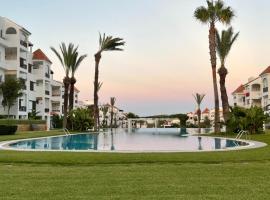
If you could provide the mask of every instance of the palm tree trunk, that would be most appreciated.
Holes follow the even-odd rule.
[[[225,125],[228,119],[229,109],[229,103],[227,93],[226,87],[225,85],[227,73],[228,73],[226,68],[225,68],[224,64],[222,64],[220,69],[218,71],[220,78],[220,88],[222,104],[223,112],[223,114]]]
[[[99,52],[94,56],[95,58],[95,68],[94,85],[94,130],[97,131],[98,129],[99,117],[98,100],[98,85],[99,69],[99,63],[101,58],[101,54]]]
[[[67,117],[68,101],[68,94],[69,84],[70,82],[69,77],[66,76],[63,80],[64,86],[64,108],[63,112],[64,110],[63,124],[63,128],[66,128],[67,126]]]
[[[70,85],[69,100],[69,111],[73,110],[74,106],[74,86],[76,82],[76,80],[73,76],[70,80]]]
[[[219,133],[220,132],[220,128],[219,105],[219,99],[217,83],[216,72],[216,34],[215,23],[213,22],[211,22],[209,32],[209,43],[210,57],[212,70],[213,84],[214,90],[215,108],[215,114],[214,125],[214,129],[215,133]]]
[[[198,117],[198,123],[199,133],[201,133],[201,123],[200,125],[201,119],[201,111],[199,107],[197,111]]]
[[[113,126],[113,108],[112,106],[111,115],[111,120],[110,125],[112,129]]]

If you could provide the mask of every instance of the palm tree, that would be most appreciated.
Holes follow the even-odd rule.
[[[214,89],[215,109],[215,133],[220,132],[219,115],[219,99],[217,83],[216,72],[216,30],[215,26],[216,22],[220,22],[226,24],[230,24],[231,21],[234,16],[234,13],[230,7],[225,7],[225,6],[222,0],[212,1],[207,0],[207,7],[202,6],[197,8],[194,13],[194,17],[201,22],[205,24],[209,24],[210,25],[209,32],[209,42],[210,58],[212,70],[213,84]]]
[[[111,111],[111,120],[110,125],[112,129],[113,121],[113,116],[114,112],[112,111],[114,111],[114,107],[116,99],[115,97],[111,97],[110,99]]]
[[[98,81],[99,75],[99,65],[101,57],[103,51],[121,51],[124,49],[118,48],[124,45],[125,43],[122,38],[115,38],[111,36],[105,36],[105,34],[104,33],[102,37],[100,33],[99,38],[99,48],[98,52],[94,55],[95,59],[95,68],[94,87],[94,127],[95,131],[97,130],[98,126],[99,117],[98,100],[98,95],[99,79]]]
[[[65,71],[65,77],[63,78],[64,90],[64,106],[63,113],[64,111],[63,124],[63,128],[66,128],[67,122],[67,117],[68,99],[68,91],[70,84],[70,79],[69,74],[74,62],[74,58],[76,54],[77,48],[74,48],[74,44],[70,43],[69,42],[68,48],[67,48],[65,43],[61,43],[59,46],[61,53],[61,54],[53,47],[51,47],[51,50],[55,53],[59,60],[61,64]]]
[[[103,114],[103,122],[102,122],[104,127],[106,124],[107,126],[107,115],[109,108],[107,105],[103,105],[105,106],[102,106],[101,110]]]
[[[73,110],[74,102],[74,86],[76,82],[75,73],[79,67],[81,63],[87,56],[86,54],[79,56],[78,52],[77,51],[78,45],[75,49],[76,51],[74,51],[75,53],[73,60],[73,62],[71,66],[71,73],[70,84],[69,101],[69,111],[71,111]]]
[[[197,105],[197,110],[198,120],[199,134],[200,132],[200,128],[201,128],[200,124],[201,120],[201,111],[200,106],[205,96],[205,94],[201,94],[195,93],[197,94],[193,95]]]
[[[235,34],[234,35],[233,29],[234,28],[230,27],[226,30],[222,30],[221,37],[217,30],[216,35],[216,39],[217,47],[216,49],[219,56],[220,60],[221,67],[218,69],[218,73],[220,78],[220,88],[223,111],[223,114],[225,123],[226,123],[228,119],[229,107],[229,103],[225,84],[226,78],[228,71],[225,66],[225,62],[228,55],[234,42],[235,42],[239,35],[239,32]]]

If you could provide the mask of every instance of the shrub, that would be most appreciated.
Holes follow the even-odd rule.
[[[263,128],[263,124],[268,120],[268,116],[264,114],[263,110],[260,108],[256,106],[255,106],[248,109],[237,107],[231,108],[230,111],[229,118],[227,124],[228,131],[235,132],[236,132],[240,130],[248,130],[251,134],[256,133],[262,132]]]
[[[55,113],[52,117],[52,122],[53,128],[62,128],[63,126],[63,117],[56,114]]]
[[[24,120],[8,119],[0,119],[0,125],[11,125],[26,124],[46,124],[46,121],[44,120]]]
[[[94,123],[93,115],[90,109],[86,108],[77,108],[69,113],[68,120],[70,128],[73,130],[81,131],[89,129],[93,127]]]
[[[11,135],[15,134],[17,130],[17,126],[13,125],[0,125],[0,135]]]

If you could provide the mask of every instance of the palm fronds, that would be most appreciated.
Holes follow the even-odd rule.
[[[224,64],[225,60],[228,55],[230,51],[232,46],[238,37],[239,36],[239,32],[235,34],[232,27],[230,27],[226,30],[223,30],[220,35],[218,31],[216,31],[216,38],[217,48],[216,48],[222,64]]]
[[[193,95],[196,102],[198,106],[199,108],[201,104],[201,103],[203,100],[205,96],[205,94],[201,94],[197,93],[194,95]]]
[[[203,23],[207,23],[211,22],[216,23],[214,22],[220,21],[221,23],[228,24],[230,23],[234,16],[234,13],[231,7],[226,7],[223,1],[221,0],[215,1],[211,1],[207,0],[207,7],[201,6],[196,9],[194,13],[194,16],[195,18]]]
[[[122,38],[117,38],[119,37],[114,38],[113,36],[106,36],[105,33],[103,35],[99,34],[99,50],[100,52],[105,51],[123,51],[123,49],[119,47],[124,46],[125,43]]]

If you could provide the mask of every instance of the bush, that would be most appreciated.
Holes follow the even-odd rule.
[[[0,125],[11,125],[26,124],[46,124],[46,121],[44,120],[24,120],[8,119],[0,119]]]
[[[11,135],[15,134],[17,130],[17,126],[13,125],[0,125],[0,135]]]
[[[229,118],[227,124],[228,131],[235,132],[239,131],[240,130],[248,130],[251,134],[263,132],[263,124],[268,120],[268,116],[264,114],[263,110],[260,108],[256,106],[255,106],[248,109],[237,107],[231,108]]]
[[[70,128],[73,130],[80,131],[84,131],[93,127],[94,123],[93,115],[90,109],[86,108],[77,108],[69,113],[68,120],[69,129]]]
[[[62,128],[63,126],[63,117],[60,116],[56,114],[55,113],[52,117],[52,122],[53,128]]]

